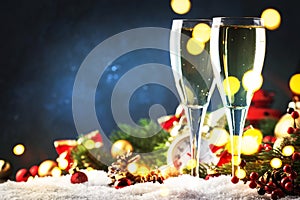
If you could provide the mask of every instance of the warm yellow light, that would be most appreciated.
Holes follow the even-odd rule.
[[[250,136],[243,136],[242,141],[242,146],[241,144],[242,150],[242,154],[247,155],[251,155],[257,152],[259,148],[260,144],[260,143],[257,142],[257,138]]]
[[[261,143],[263,139],[263,133],[258,129],[254,128],[250,128],[246,130],[243,134],[243,136],[250,136],[254,138],[256,138],[257,142],[257,143],[261,144]]]
[[[27,182],[31,181],[35,178],[33,176],[29,176],[27,180]]]
[[[187,165],[187,169],[191,170],[192,169],[196,167],[197,165],[197,161],[194,159],[190,159],[189,161],[188,159]]]
[[[25,149],[24,145],[22,144],[17,144],[15,147],[14,145],[13,152],[15,155],[22,155],[24,153]]]
[[[240,156],[233,156],[232,159],[233,157],[233,161],[232,161],[235,166],[239,166],[241,162],[241,160]]]
[[[135,163],[130,163],[129,165],[128,163],[127,169],[131,174],[135,174],[136,173],[138,169],[138,165]]]
[[[272,8],[268,8],[262,12],[261,18],[263,18],[265,27],[270,30],[274,30],[278,28],[279,27],[281,22],[281,18],[280,13],[276,10]]]
[[[223,87],[227,96],[232,96],[234,95],[239,91],[240,87],[240,83],[239,79],[233,76],[230,76],[225,79],[224,79],[223,83]]]
[[[69,163],[67,159],[57,159],[58,165],[59,168],[63,170],[64,170],[68,167]]]
[[[204,43],[194,38],[190,38],[187,43],[186,46],[188,52],[192,55],[197,55],[201,54],[204,49],[205,45]]]
[[[208,140],[209,143],[214,145],[217,146],[222,146],[228,143],[229,139],[229,134],[225,129],[221,128],[215,128],[210,132],[210,136]]]
[[[255,72],[251,70],[248,70],[244,75],[242,79],[242,84],[245,90],[249,91],[253,91],[254,92],[260,89],[263,83],[263,79],[262,75]]]
[[[142,176],[145,176],[149,174],[150,170],[145,166],[140,166],[137,171],[138,174]]]
[[[173,11],[178,14],[185,14],[190,11],[191,7],[191,3],[190,0],[171,0],[170,4]]]
[[[245,170],[244,170],[240,168],[238,168],[235,172],[235,176],[236,174],[237,178],[242,179],[246,177],[246,173]]]
[[[294,153],[295,149],[292,145],[287,145],[289,146],[285,146],[282,150],[282,154],[285,156],[290,156]]]
[[[280,168],[282,166],[282,162],[281,159],[277,158],[273,158],[270,162],[271,167],[275,168],[276,169]]]
[[[57,177],[61,176],[62,171],[61,170],[59,167],[55,167],[51,170],[51,174],[53,177]]]
[[[95,142],[93,140],[89,139],[83,142],[85,143],[83,144],[87,149],[91,149],[95,148]]]
[[[292,76],[289,83],[290,88],[292,92],[299,95],[300,93],[300,74],[296,74]]]
[[[227,143],[226,146],[225,146],[229,153],[233,154],[234,155],[239,155],[239,153],[241,137],[240,137],[236,135],[234,136],[233,137],[233,141],[230,137],[230,142]],[[233,151],[232,148],[232,146],[233,147]],[[233,143],[233,146],[232,145]]]
[[[210,26],[204,23],[200,23],[196,25],[193,30],[192,35],[193,37],[203,43],[204,43],[208,42],[210,38],[210,34],[211,30]]]

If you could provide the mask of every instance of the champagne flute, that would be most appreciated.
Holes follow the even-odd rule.
[[[266,44],[265,28],[264,28],[262,19],[253,17],[215,17],[213,19],[210,44],[210,51],[215,77],[222,101],[225,107],[230,134],[231,143],[232,165],[232,176],[237,176],[238,178],[242,141],[242,136],[247,114],[254,92],[260,88],[262,84],[262,78],[261,73],[263,66]]]
[[[172,23],[172,29],[170,35],[170,52],[171,64],[176,87],[180,97],[181,103],[184,108],[190,132],[191,162],[189,163],[191,170],[191,176],[199,176],[199,165],[201,136],[201,130],[212,93],[215,85],[209,52],[209,46],[211,23],[211,19],[175,19]]]

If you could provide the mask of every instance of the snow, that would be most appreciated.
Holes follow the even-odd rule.
[[[83,171],[87,174],[89,181],[82,184],[71,184],[69,175],[58,177],[37,177],[27,182],[18,182],[10,181],[0,184],[0,199],[7,200],[28,200],[32,199],[37,200],[67,200],[71,199],[80,200],[84,199],[87,200],[101,199],[106,200],[125,200],[129,199],[140,200],[153,200],[158,199],[165,200],[170,199],[174,200],[179,199],[218,199],[222,200],[227,199],[233,200],[234,199],[270,199],[269,195],[259,196],[255,189],[250,189],[247,184],[240,182],[237,184],[232,184],[230,181],[230,176],[220,176],[206,180],[193,177],[188,175],[184,175],[167,179],[163,184],[155,183],[142,183],[118,189],[108,186],[110,180],[107,176],[106,172],[94,170],[95,171]],[[284,197],[283,199],[300,199],[299,197]]]

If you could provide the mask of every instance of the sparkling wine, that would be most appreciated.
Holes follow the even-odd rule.
[[[219,66],[221,70],[220,76],[224,91],[226,98],[226,106],[228,107],[240,109],[249,106],[254,92],[248,84],[255,84],[257,76],[260,76],[263,64],[265,48],[265,29],[261,26],[220,26],[219,29],[218,49],[219,55],[215,59],[219,60]],[[254,76],[249,76],[248,79],[254,78],[251,80],[246,80],[249,73],[253,73]]]
[[[182,76],[178,80],[181,87],[183,99],[186,105],[193,106],[198,105],[202,106],[208,103],[208,97],[210,88],[212,84],[213,79],[213,75],[210,58],[209,51],[209,41],[205,43],[201,43],[199,40],[199,44],[196,43],[195,45],[199,45],[199,48],[203,48],[201,53],[195,55],[190,51],[194,51],[188,49],[187,44],[192,37],[192,33],[193,29],[183,28],[182,33],[180,40],[181,44],[180,47],[181,57],[180,62],[182,72]]]

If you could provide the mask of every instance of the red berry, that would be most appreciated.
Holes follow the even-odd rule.
[[[288,134],[293,134],[295,131],[296,130],[292,127],[289,127],[287,131]]]
[[[287,182],[284,187],[287,191],[292,191],[293,190],[293,186],[292,182]]]
[[[257,172],[251,172],[250,175],[250,179],[253,180],[257,180],[259,176]]]
[[[287,173],[291,173],[292,172],[292,168],[291,165],[287,164],[283,167],[283,171]]]
[[[128,186],[132,185],[131,184],[131,181],[128,179],[124,177],[125,178],[122,178],[116,181],[114,185],[115,188],[118,189]]]
[[[23,168],[24,169],[19,169],[17,172],[15,177],[17,182],[26,182],[31,175],[27,169]]]
[[[237,184],[239,182],[239,178],[237,176],[233,176],[231,180],[231,181],[233,184]]]
[[[299,113],[297,111],[293,111],[291,114],[291,115],[293,119],[297,119],[299,117]]]
[[[280,183],[283,188],[287,182],[291,182],[291,179],[289,177],[285,177],[281,179]]]
[[[254,181],[250,181],[249,186],[252,190],[253,189],[257,187],[257,183]]]
[[[292,171],[288,176],[289,178],[293,180],[297,178],[297,172],[296,171]]]
[[[88,178],[86,174],[82,172],[78,171],[76,171],[72,174],[71,179],[71,183],[75,184],[87,182],[88,180]]]
[[[300,153],[298,152],[294,152],[292,155],[292,160],[295,161],[300,160]]]
[[[272,192],[276,187],[275,183],[271,182],[268,182],[266,185]]]
[[[272,150],[272,146],[269,144],[264,144],[264,147],[265,151],[269,151]]]
[[[35,177],[34,176],[38,175],[38,171],[39,167],[36,165],[32,166],[29,170],[29,171],[31,175],[31,176]]]

